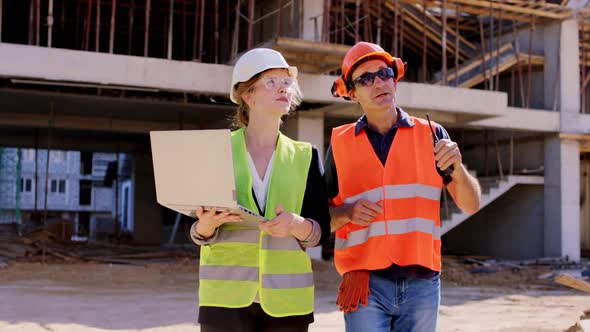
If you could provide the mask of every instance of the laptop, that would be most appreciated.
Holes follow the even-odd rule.
[[[208,209],[215,208],[219,210],[223,210],[239,215],[243,218],[242,222],[231,223],[237,225],[258,226],[259,222],[267,220],[262,216],[238,204],[235,183],[232,154],[231,133],[227,128],[218,130],[187,130],[165,131],[151,131],[150,135],[157,201],[161,205],[185,215],[196,218],[196,208],[201,207]]]

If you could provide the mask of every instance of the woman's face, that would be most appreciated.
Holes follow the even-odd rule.
[[[289,75],[287,69],[272,69],[264,72],[253,86],[252,91],[243,96],[244,101],[248,104],[251,112],[261,112],[275,114],[281,116],[288,113],[291,108],[294,91],[297,83],[295,79]]]

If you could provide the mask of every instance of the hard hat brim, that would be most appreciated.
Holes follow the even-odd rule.
[[[375,51],[377,52],[372,52],[365,54],[357,59],[350,67],[347,73],[344,73],[346,81],[349,81],[354,71],[359,66],[364,62],[373,59],[381,59],[385,62],[390,66],[393,64],[394,60],[393,56],[387,52],[381,51]]]
[[[297,67],[293,66],[284,67],[282,66],[270,66],[250,77],[246,80],[237,82],[232,86],[230,93],[230,99],[233,103],[238,104],[238,98],[235,94],[235,88],[237,84],[241,83],[246,82],[251,79],[251,78],[264,72],[273,69],[287,69],[289,73],[290,76],[296,79],[297,79],[298,75],[298,71]]]

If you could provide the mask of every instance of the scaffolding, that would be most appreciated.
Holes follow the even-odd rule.
[[[543,56],[533,52],[534,29],[540,25],[570,18],[575,15],[565,1],[495,0],[326,0],[322,2],[323,14],[315,17],[304,17],[302,0],[59,0],[42,1],[38,0],[4,2],[0,2],[1,41],[88,51],[211,63],[233,63],[239,54],[255,46],[272,47],[282,52],[288,61],[304,72],[336,74],[343,54],[357,41],[362,40],[378,43],[393,54],[409,62],[408,81],[505,91],[509,93],[511,106],[531,108],[531,74],[543,66]],[[580,58],[587,61],[588,13],[580,10]],[[313,25],[314,40],[301,40],[303,26]],[[582,70],[581,86],[585,89],[590,81],[590,73]],[[585,94],[581,94],[582,102],[586,110]]]

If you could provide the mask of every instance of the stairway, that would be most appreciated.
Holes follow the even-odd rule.
[[[544,184],[544,177],[536,175],[507,175],[501,179],[498,177],[480,177],[478,178],[482,191],[480,210],[508,191],[513,187],[520,184],[536,184],[534,185]],[[443,200],[441,200],[441,235],[443,235],[469,218],[472,214],[466,213],[461,211],[454,202],[450,194],[446,193],[448,204],[448,213]]]
[[[460,65],[456,70],[453,68],[448,69],[447,80],[449,86],[455,86],[465,88],[470,88],[485,81],[490,75],[495,75],[509,70],[515,66],[524,66],[530,63],[534,66],[544,66],[544,56],[540,55],[517,52],[512,45],[512,43],[506,43],[497,50],[495,49],[485,53],[482,58],[481,54],[475,56]],[[438,71],[435,75],[435,84],[442,84],[442,73]],[[484,63],[485,75],[482,66],[482,62]]]

